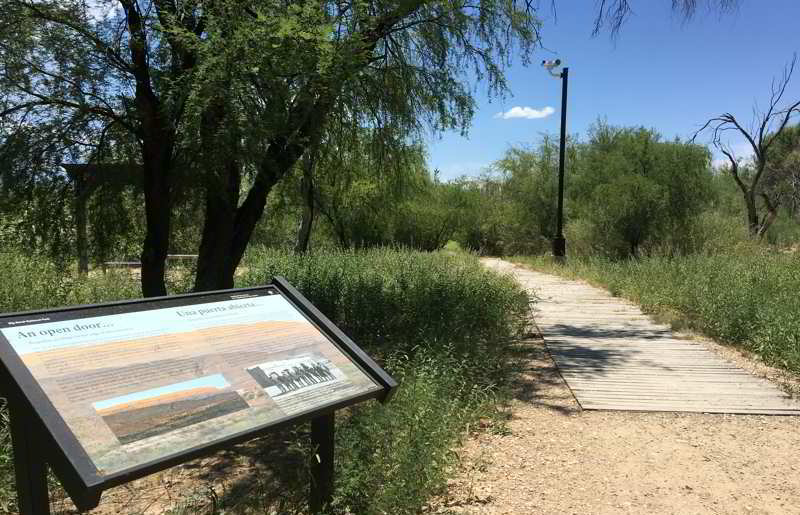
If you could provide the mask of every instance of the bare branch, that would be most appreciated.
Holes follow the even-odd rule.
[[[749,193],[749,189],[744,183],[741,179],[738,172],[738,162],[735,156],[731,150],[723,146],[719,146],[720,150],[728,159],[731,165],[730,172],[740,190],[746,195],[750,194]]]
[[[596,36],[608,25],[612,39],[617,37],[621,28],[633,12],[629,0],[598,0],[598,8],[593,27],[592,36]],[[672,0],[672,10],[678,12],[684,22],[690,21],[696,13],[700,4],[705,4],[712,10],[716,10],[721,14],[734,10],[738,4],[738,0]]]
[[[763,145],[764,139],[767,130],[771,121],[776,108],[782,98],[791,79],[797,59],[797,54],[795,53],[790,63],[785,67],[782,78],[776,87],[774,77],[771,87],[771,91],[769,107],[761,122],[758,133],[759,146]],[[789,109],[787,114],[791,117],[791,111],[795,106]]]

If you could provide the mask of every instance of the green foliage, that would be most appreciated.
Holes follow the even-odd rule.
[[[400,205],[395,216],[392,239],[392,243],[406,247],[427,251],[439,250],[443,248],[453,235],[459,224],[458,218],[461,204],[458,191],[449,184],[429,183],[412,198]]]
[[[245,266],[248,271],[238,278],[238,285],[266,284],[276,275],[284,276],[306,296],[324,313],[364,347],[384,353],[399,351],[408,352],[419,345],[437,347],[442,342],[451,342],[463,351],[478,352],[506,329],[509,321],[520,315],[520,301],[524,295],[510,278],[500,277],[484,268],[470,255],[446,256],[436,253],[407,252],[387,249],[372,249],[360,251],[344,250],[295,256],[284,251],[268,249],[253,249],[246,257]]]
[[[54,129],[47,127],[39,131],[26,127],[13,131],[0,121],[0,246],[32,249],[37,253],[65,260],[74,254],[74,239],[70,230],[72,216],[71,189],[63,176],[52,175],[47,172],[58,167],[55,163],[59,156],[54,153],[47,141],[41,141]]]
[[[41,257],[29,257],[17,253],[5,252],[0,252],[0,266],[4,274],[4,280],[0,282],[0,313],[29,310],[36,308],[47,308],[66,304],[69,294],[69,283],[64,269],[59,268],[51,262]]]
[[[362,150],[329,131],[338,129],[346,136],[364,129],[392,133],[394,142],[411,142],[427,128],[467,130],[475,105],[469,82],[484,79],[491,95],[507,92],[504,70],[517,50],[526,64],[538,40],[539,22],[531,5],[503,0],[481,0],[470,5],[441,2],[267,2],[256,0],[161,2],[135,1],[104,5],[107,16],[80,0],[44,0],[34,3],[0,0],[0,145],[8,136],[35,134],[53,163],[126,158],[142,165],[148,208],[145,256],[159,256],[173,248],[159,229],[175,214],[172,195],[191,180],[201,185],[208,223],[203,242],[199,285],[228,284],[235,270],[217,255],[237,264],[264,209],[263,200],[313,144],[337,141],[336,152]],[[357,213],[355,241],[387,241],[380,225],[373,228],[358,207],[385,199],[372,181],[353,180],[348,183],[345,210]],[[145,259],[145,292],[152,295],[164,291],[158,264]],[[128,247],[98,238],[94,242],[104,248]],[[426,235],[423,246],[438,246],[437,238]],[[30,158],[22,169],[35,171]],[[325,173],[339,176],[339,170],[330,167]],[[365,172],[382,175],[379,166]],[[178,173],[185,166],[191,173]]]
[[[773,253],[757,247],[740,249],[739,253],[708,256],[696,255],[681,257],[654,257],[637,260],[613,261],[604,258],[568,259],[566,267],[553,266],[546,258],[520,258],[522,262],[545,268],[549,271],[586,279],[604,286],[616,294],[634,300],[649,312],[678,314],[695,328],[714,338],[737,345],[757,354],[769,364],[800,373],[800,297],[796,294],[800,288],[800,257],[794,253]]]
[[[74,277],[70,271],[42,257],[33,257],[14,252],[0,252],[0,267],[4,270],[5,280],[0,283],[0,313],[23,311],[89,303],[96,303],[140,297],[141,293],[139,286],[129,273],[122,271],[111,271],[88,278]],[[178,291],[186,288],[176,283]]]
[[[558,142],[545,133],[536,148],[511,147],[502,158],[493,164],[494,177],[485,177],[482,191],[486,197],[481,210],[491,214],[484,219],[488,222],[481,226],[483,250],[493,254],[532,253],[545,251],[556,232],[557,185],[558,169]],[[575,151],[574,141],[568,139],[568,162],[574,165]]]
[[[0,512],[5,513],[13,513],[16,508],[16,493],[14,477],[13,451],[9,427],[9,414],[4,397],[0,399]]]
[[[508,203],[501,202],[499,182],[491,177],[485,176],[480,179],[474,180],[463,178],[452,183],[459,190],[458,195],[460,199],[459,220],[459,226],[455,234],[455,238],[463,248],[485,255],[503,255],[505,248],[506,236],[505,225],[511,221]]]
[[[641,250],[667,244],[673,252],[685,252],[690,245],[685,236],[699,213],[704,209],[711,199],[710,155],[704,147],[678,141],[663,143],[655,130],[612,127],[600,121],[590,132],[589,141],[581,146],[577,166],[571,171],[569,195],[572,213],[584,221],[583,234],[589,239],[577,245],[590,248],[596,253],[612,257],[638,256]]]
[[[417,195],[426,195],[432,187],[424,162],[425,156],[421,145],[395,141],[375,142],[381,138],[373,131],[362,130],[343,141],[335,140],[326,144],[324,149],[320,149],[314,159],[314,203],[342,247],[364,247],[388,244],[394,240],[395,226],[402,217],[401,212],[411,198]]]
[[[386,365],[402,385],[388,406],[373,404],[357,410],[354,415],[345,420],[339,428],[336,494],[333,511],[337,513],[380,514],[417,514],[433,492],[444,490],[450,472],[457,458],[453,448],[466,426],[483,414],[491,415],[491,410],[497,391],[493,386],[474,382],[473,377],[482,364],[476,355],[469,359],[445,349],[422,351],[412,358],[390,360]]]
[[[600,121],[592,130],[588,141],[581,142],[574,138],[568,138],[566,152],[566,225],[564,229],[570,248],[586,255],[599,254],[615,257],[637,256],[641,253],[690,253],[698,244],[692,237],[697,217],[714,198],[708,152],[704,147],[678,141],[662,142],[657,132],[640,128],[614,128]],[[498,255],[520,253],[531,254],[547,252],[556,233],[558,162],[558,146],[552,137],[544,135],[536,148],[512,147],[492,168],[493,173],[476,180],[459,180],[453,184],[461,189],[464,200],[457,237],[462,246],[486,254]]]
[[[640,244],[652,238],[652,227],[659,222],[661,212],[666,204],[665,192],[659,185],[644,177],[633,175],[624,175],[613,178],[611,182],[598,184],[588,199],[594,216],[590,223],[593,230],[591,234],[597,246],[605,253],[619,257],[638,256]]]

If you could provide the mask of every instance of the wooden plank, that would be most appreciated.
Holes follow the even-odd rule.
[[[713,398],[701,399],[683,399],[671,398],[663,399],[637,398],[633,397],[629,398],[602,397],[599,396],[595,397],[584,397],[580,404],[589,403],[599,403],[616,404],[621,406],[628,405],[644,405],[659,406],[670,405],[668,406],[680,405],[688,407],[734,407],[746,409],[777,409],[788,410],[795,409],[800,410],[800,408],[794,408],[791,403],[781,403],[756,401],[740,402],[730,400]]]
[[[710,385],[695,385],[682,388],[666,388],[661,385],[654,385],[649,387],[641,384],[635,385],[610,385],[584,384],[578,383],[571,386],[574,391],[599,392],[606,391],[652,393],[662,393],[685,392],[690,394],[694,394],[707,391],[733,395],[745,393],[753,395],[768,395],[772,397],[779,396],[779,397],[790,398],[789,394],[778,395],[769,389],[761,387],[752,387],[748,386],[747,388],[727,387],[714,384]]]
[[[495,265],[510,269],[536,299],[534,318],[557,368],[583,409],[643,411],[679,411],[705,413],[800,415],[800,403],[764,379],[755,377],[723,359],[697,342],[676,337],[667,325],[655,323],[636,306],[589,285],[527,270],[496,260]]]

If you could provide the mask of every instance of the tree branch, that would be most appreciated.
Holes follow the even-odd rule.
[[[70,29],[94,45],[97,50],[109,57],[110,62],[114,64],[116,68],[125,73],[133,73],[130,65],[113,47],[88,30],[65,16],[59,16],[58,13],[43,9],[31,2],[15,1],[14,4],[29,10],[34,18],[61,25]],[[63,15],[67,13],[60,13]]]
[[[731,164],[730,172],[734,179],[734,180],[744,195],[749,195],[749,189],[744,183],[741,179],[738,172],[738,163],[735,157],[732,152],[722,146],[717,146],[720,150],[728,159]]]

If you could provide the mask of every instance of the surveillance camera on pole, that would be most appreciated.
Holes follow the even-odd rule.
[[[543,60],[541,64],[545,68],[546,68],[551,75],[558,78],[561,78],[561,73],[554,70],[561,65],[561,59],[556,59],[554,60]]]

